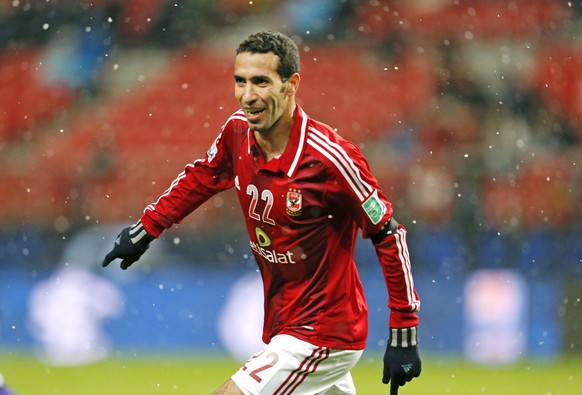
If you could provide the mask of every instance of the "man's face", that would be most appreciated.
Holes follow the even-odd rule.
[[[279,57],[272,53],[244,53],[237,54],[234,67],[235,96],[245,113],[250,129],[259,132],[265,132],[271,129],[293,103],[291,90],[288,85],[288,81],[283,82],[277,71]]]

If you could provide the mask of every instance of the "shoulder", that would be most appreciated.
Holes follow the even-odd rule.
[[[238,129],[242,128],[246,130],[248,127],[248,123],[243,111],[239,109],[230,116],[225,122],[222,127],[222,131],[225,131],[227,129]]]
[[[335,130],[327,124],[311,119],[310,119],[307,126],[307,145],[312,150],[312,154],[326,162],[330,162],[334,166],[338,164],[347,163],[351,163],[354,161],[359,161],[362,157],[360,149],[351,141],[344,138]]]
[[[215,144],[221,142],[229,146],[233,147],[239,144],[249,136],[247,136],[248,128],[248,123],[243,111],[241,110],[237,110],[225,121],[216,139]]]
[[[318,122],[314,122],[308,127],[307,140],[307,145],[312,155],[318,159],[321,163],[325,163],[328,170],[333,175],[334,179],[340,181],[346,186],[346,190],[352,191],[355,197],[361,202],[374,191],[374,183],[370,177],[368,164],[361,151],[353,142],[343,138],[335,131],[328,126]]]

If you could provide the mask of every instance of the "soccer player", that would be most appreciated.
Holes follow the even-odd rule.
[[[255,395],[260,394],[355,394],[356,390],[350,372],[362,354],[366,344],[367,330],[367,304],[354,260],[354,248],[358,230],[373,242],[387,284],[390,313],[387,346],[384,358],[383,383],[391,383],[391,394],[396,394],[400,386],[420,375],[421,362],[417,344],[418,311],[420,303],[412,278],[405,228],[394,219],[392,206],[381,189],[357,146],[341,137],[330,127],[309,117],[295,100],[301,80],[298,48],[290,38],[280,33],[258,32],[243,40],[237,49],[234,66],[234,93],[241,107],[226,122],[205,157],[188,165],[156,202],[147,206],[139,221],[121,231],[112,249],[103,260],[104,267],[117,258],[122,259],[121,268],[126,269],[141,257],[151,242],[172,225],[179,222],[213,195],[229,188],[235,187],[243,211],[253,253],[262,276],[264,292],[263,350],[253,356],[217,390],[215,394]]]

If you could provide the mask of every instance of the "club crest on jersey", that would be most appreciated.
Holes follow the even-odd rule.
[[[293,216],[298,216],[301,214],[302,206],[302,195],[300,190],[290,188],[287,193],[286,198],[286,211],[288,215]]]

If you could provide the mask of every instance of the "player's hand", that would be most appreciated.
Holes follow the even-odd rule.
[[[418,347],[417,332],[417,327],[403,329],[390,328],[390,335],[384,357],[384,365],[382,382],[386,384],[390,383],[390,395],[397,395],[399,387],[404,385],[414,378],[419,376],[421,372],[421,361]]]
[[[105,257],[102,263],[103,268],[107,266],[114,260],[118,258],[123,259],[120,265],[121,269],[125,270],[131,265],[138,260],[149,247],[150,243],[156,238],[148,234],[140,220],[133,225],[125,228],[118,235],[113,248]]]

